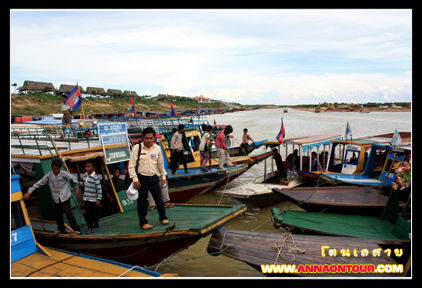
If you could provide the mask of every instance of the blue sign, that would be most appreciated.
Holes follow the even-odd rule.
[[[109,123],[105,124],[101,123],[103,124],[97,124],[99,134],[106,135],[110,134],[127,133],[126,123]]]

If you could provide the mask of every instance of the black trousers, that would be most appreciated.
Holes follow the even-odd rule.
[[[173,167],[171,167],[172,171],[172,174],[176,173],[177,168],[178,170],[179,164],[179,159],[181,162],[184,166],[185,171],[188,171],[187,164],[184,154],[183,150],[179,150],[177,153],[175,149],[174,152]]]
[[[86,201],[84,202],[85,206],[85,218],[88,228],[99,228],[99,225],[100,211],[98,206],[96,206],[96,202]]]
[[[63,202],[61,202],[59,198],[59,203],[54,203],[55,205],[57,223],[58,229],[61,233],[65,232],[64,220],[63,215],[63,209],[69,222],[71,228],[75,231],[80,231],[80,228],[74,216],[71,211],[70,200],[70,198]]]
[[[148,195],[148,191],[150,192],[155,202],[156,207],[159,214],[159,221],[163,221],[163,220],[167,219],[165,210],[164,203],[161,196],[161,188],[159,184],[159,177],[156,175],[150,177],[148,176],[144,176],[137,174],[138,179],[141,185],[140,189],[138,191],[137,208],[140,226],[142,227],[143,225],[148,223],[146,216],[148,212],[148,203],[147,199]]]
[[[247,155],[248,151],[248,143],[242,143],[240,146],[240,151],[239,156],[243,155],[241,154],[244,153],[245,153],[246,157],[248,154]]]

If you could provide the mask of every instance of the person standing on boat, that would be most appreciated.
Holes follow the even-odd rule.
[[[80,234],[80,228],[73,214],[72,214],[70,202],[71,192],[69,188],[68,181],[71,181],[75,185],[77,194],[79,193],[79,184],[75,176],[72,175],[66,171],[62,170],[62,162],[58,159],[52,160],[52,171],[48,172],[44,177],[27,190],[29,191],[23,195],[23,200],[28,200],[34,190],[48,183],[50,188],[51,194],[55,207],[58,230],[53,233],[54,236],[65,232],[65,227],[63,217],[63,209],[73,231],[70,235],[72,236]]]
[[[175,172],[179,166],[179,158],[183,165],[184,165],[185,173],[190,173],[188,170],[186,160],[184,154],[184,148],[182,142],[182,137],[184,130],[185,126],[183,124],[179,124],[181,125],[178,125],[178,131],[172,136],[171,141],[171,148],[172,148],[174,152],[173,167],[171,167],[172,171],[172,175],[178,175],[180,174]]]
[[[252,142],[252,143],[254,142],[250,135],[246,132],[248,132],[248,129],[246,128],[242,131],[244,132],[241,146],[241,150],[239,154],[241,157],[243,151],[247,157],[248,154],[248,143],[250,139]]]
[[[63,102],[61,106],[61,110],[63,114],[62,119],[62,127],[63,131],[65,130],[67,125],[71,125],[72,123],[72,119],[73,111],[71,107],[65,104],[67,97],[64,93],[62,96],[62,98]]]
[[[170,222],[167,219],[164,204],[161,195],[161,190],[159,178],[157,175],[157,170],[162,178],[162,183],[168,185],[166,178],[167,173],[164,167],[164,161],[160,146],[154,143],[156,133],[152,127],[147,127],[142,131],[142,135],[144,142],[139,145],[134,146],[131,152],[128,169],[129,175],[133,182],[134,189],[138,190],[138,195],[137,207],[140,227],[143,229],[151,229],[153,226],[149,224],[147,219],[145,218],[148,212],[148,204],[147,197],[149,191],[154,199],[159,215],[159,220],[164,226]],[[135,170],[137,166],[137,172]],[[139,154],[139,149],[141,150]]]
[[[218,135],[216,139],[215,146],[217,149],[217,155],[219,159],[219,169],[223,169],[224,164],[228,165],[226,166],[228,167],[232,167],[233,165],[230,158],[230,155],[227,148],[226,141],[227,137],[232,138],[233,138],[233,135],[228,135],[233,132],[233,129],[231,125],[228,125]]]
[[[200,146],[199,147],[201,162],[201,171],[206,172],[208,171],[206,167],[207,163],[210,159],[210,153],[211,147],[214,141],[211,137],[213,128],[212,126],[206,126],[206,131],[201,140]],[[211,170],[212,169],[211,162],[210,160],[209,170],[210,169]]]
[[[321,171],[323,170],[320,164],[318,159],[317,154],[316,152],[312,152],[312,162],[311,171]]]
[[[278,153],[278,149],[277,148],[273,148],[272,151],[272,156],[276,164],[277,168],[277,176],[279,176],[283,178],[286,178],[287,176],[287,170],[284,165],[282,159],[281,155]]]

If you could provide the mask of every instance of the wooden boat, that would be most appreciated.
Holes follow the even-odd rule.
[[[378,144],[371,144],[371,150],[363,174],[335,174],[321,173],[320,176],[326,181],[334,185],[340,184],[347,185],[356,185],[376,187],[386,187],[391,185],[396,179],[395,169],[399,167],[404,161],[409,159],[409,155],[411,152],[411,142],[405,142],[396,147]]]
[[[199,148],[200,142],[200,137],[199,132],[195,129],[189,130],[185,129],[184,137],[182,137],[182,142],[184,146],[185,152],[185,156],[187,164],[188,169],[200,168],[201,164]],[[245,164],[250,168],[254,165],[259,163],[270,156],[272,152],[265,152],[258,155],[254,155],[240,156],[231,157],[232,162],[234,165]],[[170,143],[172,134],[169,132],[161,134],[160,144],[165,156],[168,163],[170,163],[170,158],[171,154],[170,149],[171,143]],[[218,158],[211,157],[211,167],[218,167],[219,165]],[[179,165],[179,169],[184,169],[183,165]]]
[[[282,277],[284,276],[315,277],[392,277],[405,276],[409,268],[411,248],[409,240],[395,240],[342,237],[292,234],[242,231],[236,230],[227,230],[223,227],[212,234],[206,251],[214,256],[222,255],[246,263],[261,272],[269,272],[272,264],[280,265],[287,264],[294,265],[301,273],[288,272],[262,273],[268,276]],[[365,273],[364,269],[358,274],[360,265],[370,265],[374,268],[380,265],[402,265],[402,273]],[[395,256],[394,249],[402,249],[403,253],[401,257]],[[338,267],[335,272],[326,272],[331,265]],[[280,247],[286,241],[280,253],[283,257],[278,256],[278,250],[272,247]],[[363,257],[361,252],[366,248],[369,252],[368,257]],[[329,256],[329,249],[337,251],[335,256]],[[380,251],[380,256],[373,256],[372,251]],[[391,252],[390,257],[385,253],[388,248]],[[349,257],[341,255],[343,253],[349,251]],[[324,250],[325,257],[322,256],[322,250]],[[350,267],[355,266],[349,270],[345,267]],[[298,250],[305,253],[297,253]],[[322,249],[325,245],[327,249]]]
[[[411,231],[411,225],[404,217],[410,202],[410,194],[405,206],[400,216],[398,216],[399,192],[401,191],[391,189],[389,198],[387,204],[384,208],[383,213],[379,217],[355,215],[347,215],[287,210],[281,210],[274,207],[271,211],[271,218],[275,228],[284,227],[288,227],[295,233],[319,234],[339,236],[385,239],[408,239]]]
[[[27,202],[28,211],[32,221],[35,235],[40,243],[56,248],[79,253],[86,253],[100,257],[135,265],[148,265],[161,260],[192,244],[240,214],[247,209],[245,205],[229,206],[181,205],[166,209],[167,216],[173,225],[165,226],[158,222],[158,215],[156,210],[148,212],[148,218],[154,227],[150,230],[142,230],[139,226],[139,221],[136,209],[136,202],[128,199],[125,190],[116,192],[111,181],[112,190],[110,194],[114,201],[107,210],[105,206],[100,207],[100,232],[93,234],[85,234],[71,237],[68,233],[56,236],[51,235],[56,230],[54,205],[51,199],[51,194],[48,184],[38,188]],[[103,181],[111,179],[104,155],[101,146],[79,149],[68,149],[67,143],[59,147],[57,152],[45,145],[40,147],[40,141],[49,142],[44,139],[37,141],[38,145],[13,147],[11,155],[12,161],[23,162],[32,166],[32,171],[29,175],[25,173],[25,180],[38,181],[51,170],[52,158],[58,156],[66,159],[67,167],[71,173],[77,173],[78,177],[83,171],[84,163],[88,158],[95,161],[96,173]],[[87,228],[83,215],[84,211],[77,198],[72,196],[71,203],[71,209],[83,233]],[[86,147],[87,143],[82,141],[77,145]],[[68,232],[72,231],[69,227]]]
[[[263,207],[276,204],[286,200],[286,198],[278,193],[274,193],[273,188],[281,189],[285,189],[298,186],[305,181],[302,179],[296,179],[291,181],[287,184],[283,184],[279,182],[271,181],[272,178],[274,178],[275,172],[273,172],[266,175],[269,177],[268,182],[257,182],[258,179],[262,177],[262,176],[259,177],[252,183],[245,184],[231,188],[220,191],[212,191],[217,195],[221,195],[231,197],[244,203],[250,205],[261,207]]]
[[[11,207],[16,218],[17,227],[11,231],[11,257],[10,276],[13,277],[176,277],[180,275],[176,274],[163,274],[138,267],[114,261],[107,261],[97,257],[80,254],[44,247],[36,241],[28,214],[22,195],[19,182],[19,175],[11,174]]]
[[[248,146],[248,151],[244,151],[240,146],[234,146],[228,147],[228,150],[231,158],[237,156],[245,155],[247,152],[247,155],[251,154],[254,150],[259,148],[263,146],[265,144],[263,143],[269,140],[261,140],[263,141],[259,141],[251,143]],[[211,157],[215,158],[219,157],[217,155],[217,149],[214,147],[211,151]]]
[[[183,169],[177,172],[181,175],[171,175],[170,172],[167,179],[168,181],[168,185],[169,195],[172,203],[183,203],[208,191],[217,187],[224,185],[229,182],[238,177],[248,170],[248,166],[244,164],[232,167],[228,167],[224,170],[220,170],[216,168],[210,170],[206,172],[203,172],[199,169],[190,169],[187,175]]]
[[[326,168],[324,171],[310,171],[298,170],[297,172],[301,178],[317,181],[321,173],[330,174],[362,174],[364,171],[368,156],[372,144],[385,144],[390,143],[394,133],[387,133],[389,134],[374,135],[351,140],[335,140],[331,141]],[[400,132],[403,142],[407,142],[411,141],[411,132]],[[319,159],[321,163],[326,163],[320,154]],[[320,179],[320,181],[324,181],[327,179]]]
[[[387,193],[371,187],[347,186],[332,186],[330,187],[305,187],[285,188],[281,189],[277,187],[273,187],[273,192],[282,196],[286,200],[290,201],[306,211],[313,212],[318,212],[344,214],[363,215],[370,216],[368,215],[376,216],[380,215],[383,211],[388,199]],[[406,203],[399,200],[399,208],[403,209]]]
[[[310,171],[311,166],[310,163],[310,152],[313,148],[317,147],[317,152],[319,155],[319,149],[322,145],[323,151],[320,153],[323,155],[320,159],[321,166],[325,168],[326,158],[325,147],[333,141],[342,139],[340,134],[318,134],[316,135],[311,135],[288,138],[284,139],[285,151],[285,155],[289,155],[288,151],[290,146],[295,149],[297,144],[298,153],[297,157],[300,159],[295,161],[297,163],[293,163],[289,161],[283,161],[283,163],[286,168],[293,169],[295,164],[298,166],[294,169],[297,170]],[[280,152],[281,144],[277,141],[268,141],[264,143],[266,148],[271,147],[271,148],[278,147],[278,151]],[[305,155],[301,153],[307,153]]]

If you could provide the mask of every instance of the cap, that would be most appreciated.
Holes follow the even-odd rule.
[[[138,190],[136,190],[133,186],[133,181],[127,190],[127,197],[131,200],[136,200],[138,197]]]

